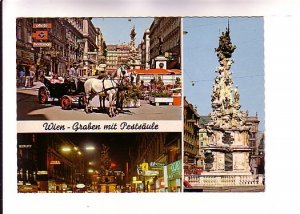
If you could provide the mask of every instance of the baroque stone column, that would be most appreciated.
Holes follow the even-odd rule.
[[[209,139],[207,147],[204,147],[205,161],[205,170],[203,174],[210,175],[250,175],[249,156],[250,149],[249,146],[249,128],[245,123],[247,115],[247,112],[240,111],[240,108],[238,86],[233,87],[232,72],[229,70],[234,62],[231,58],[236,46],[232,44],[230,36],[230,31],[229,26],[224,33],[223,31],[219,38],[219,46],[214,50],[217,53],[219,64],[215,71],[217,75],[215,79],[212,91],[211,100],[212,111],[210,114],[211,121],[206,127]]]

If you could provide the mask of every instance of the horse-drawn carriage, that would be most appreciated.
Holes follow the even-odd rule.
[[[85,108],[85,112],[88,113],[92,112],[94,106],[90,104],[94,97],[99,96],[99,100],[100,104],[97,108],[105,109],[105,98],[108,102],[108,113],[111,118],[117,114],[116,105],[120,99],[118,97],[123,89],[124,92],[124,89],[128,83],[128,73],[126,69],[121,65],[114,73],[105,77],[101,78],[89,77],[91,78],[84,78],[72,77],[64,79],[60,77],[44,77],[43,80],[44,85],[39,88],[38,95],[39,103],[44,104],[48,102],[50,98],[59,100],[60,105],[64,110],[71,109],[73,103],[77,103],[79,108]]]
[[[67,110],[72,108],[73,103],[77,103],[79,108],[85,107],[84,106],[84,95],[85,97],[84,88],[84,83],[85,79],[81,78],[74,77],[74,78],[70,77],[65,79],[60,77],[49,77],[45,76],[42,78],[42,82],[44,85],[40,87],[38,93],[38,97],[39,103],[44,104],[46,104],[51,98],[53,102],[57,98],[59,102],[62,109]]]

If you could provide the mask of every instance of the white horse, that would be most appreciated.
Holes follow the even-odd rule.
[[[114,108],[114,104],[118,90],[118,88],[123,86],[128,80],[128,73],[124,66],[121,66],[108,78],[101,79],[91,78],[86,81],[84,85],[85,95],[85,109],[86,113],[92,112],[92,108],[89,104],[92,99],[98,94],[99,98],[100,104],[101,102],[99,97],[104,96],[108,98],[109,104],[108,113],[110,117],[111,117],[115,116],[117,112]]]

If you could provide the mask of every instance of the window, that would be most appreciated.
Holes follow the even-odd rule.
[[[225,171],[233,171],[233,154],[231,153],[225,153]]]

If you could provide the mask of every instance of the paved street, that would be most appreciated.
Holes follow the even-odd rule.
[[[38,90],[41,85],[39,82],[35,82],[33,87],[29,88],[19,87],[17,90],[17,119],[20,120],[177,120],[181,119],[182,108],[178,106],[172,106],[164,105],[158,106],[150,105],[147,101],[141,100],[141,106],[138,108],[124,108],[124,112],[122,112],[115,117],[111,118],[104,112],[100,112],[95,108],[93,113],[86,114],[83,108],[78,108],[77,104],[74,104],[72,110],[62,110],[57,100],[51,101],[51,98],[48,104],[39,104],[37,96]]]

